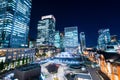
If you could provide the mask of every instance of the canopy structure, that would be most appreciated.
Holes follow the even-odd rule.
[[[57,73],[58,71],[59,65],[54,63],[52,63],[46,66],[46,67],[49,73]]]
[[[73,58],[73,55],[68,52],[61,52],[61,53],[55,56],[55,57],[60,58]]]

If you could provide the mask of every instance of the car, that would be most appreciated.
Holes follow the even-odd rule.
[[[81,69],[82,71],[86,71],[86,67],[82,66]]]

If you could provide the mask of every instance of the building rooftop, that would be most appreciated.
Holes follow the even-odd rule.
[[[120,64],[120,55],[118,53],[110,52],[111,53],[107,52],[102,52],[104,51],[98,53],[101,54],[102,54],[107,62],[108,61],[109,61],[113,63],[118,63],[119,62]]]

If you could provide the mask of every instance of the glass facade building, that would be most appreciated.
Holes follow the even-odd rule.
[[[65,38],[63,33],[60,33],[60,45],[61,51],[64,51],[64,40]]]
[[[60,35],[59,31],[56,31],[55,33],[54,40],[55,38],[54,42],[54,46],[57,48],[60,48]]]
[[[111,41],[110,30],[108,29],[101,29],[97,32],[99,33],[98,42],[98,48],[101,49],[105,49],[107,44]]]
[[[67,27],[64,29],[65,35],[65,44],[64,42],[65,47],[65,51],[70,52],[70,53],[74,51],[77,46],[78,48],[78,29],[75,25],[75,27]]]
[[[30,19],[31,5],[31,0],[0,0],[0,48],[10,48],[8,47],[14,48],[27,47],[28,41],[29,24]]]
[[[85,34],[86,33],[82,32],[80,34],[80,39],[81,51],[83,51],[86,47],[86,45]]]
[[[37,46],[42,45],[54,45],[54,41],[55,29],[55,19],[53,15],[49,15],[45,16],[41,16],[43,17],[41,19],[43,20],[38,21],[38,24],[37,31],[38,29],[37,36],[36,44]]]

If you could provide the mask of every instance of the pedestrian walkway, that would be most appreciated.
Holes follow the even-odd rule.
[[[60,66],[58,70],[58,74],[57,72],[58,78],[60,80],[64,80],[65,76],[64,75],[64,70],[63,66]]]

